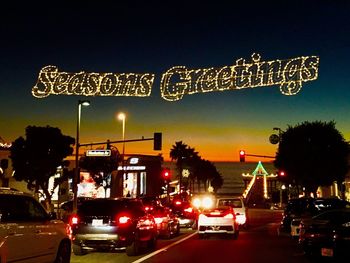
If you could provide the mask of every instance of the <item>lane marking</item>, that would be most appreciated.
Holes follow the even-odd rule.
[[[195,232],[169,245],[151,253],[143,257],[138,259],[138,260],[131,262],[134,263],[139,263],[145,261],[145,260],[150,258],[162,252],[164,252],[168,249],[188,239],[197,234],[197,232]]]

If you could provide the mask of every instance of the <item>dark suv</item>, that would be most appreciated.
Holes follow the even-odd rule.
[[[92,200],[86,200],[79,206],[77,214],[71,217],[70,222],[72,230],[73,253],[76,255],[82,255],[86,253],[88,249],[101,249],[126,248],[126,252],[129,256],[139,254],[142,247],[154,249],[156,245],[157,227],[153,216],[145,212],[144,206],[139,199],[127,198],[108,199],[100,198]]]

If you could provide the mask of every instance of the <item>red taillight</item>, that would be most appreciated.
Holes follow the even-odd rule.
[[[145,206],[144,210],[145,208],[145,211],[151,211],[155,208],[152,206]]]
[[[193,212],[193,208],[191,207],[187,207],[189,208],[184,209],[185,212],[192,213]]]
[[[163,218],[161,217],[155,217],[155,223],[158,224],[162,223],[163,222]]]
[[[118,220],[119,224],[125,224],[129,223],[131,219],[129,218],[131,217],[125,216],[120,216]]]
[[[199,216],[199,220],[202,220],[206,218],[207,216],[203,214],[200,214]]]
[[[78,215],[72,215],[69,222],[71,224],[69,225],[74,225],[78,224],[80,220],[79,219]]]
[[[137,228],[139,228],[141,230],[150,229],[154,227],[155,225],[155,221],[148,218],[144,218],[140,219],[137,223]]]
[[[214,211],[209,213],[211,214],[209,215],[217,215],[217,216],[221,215],[221,212],[219,211]]]

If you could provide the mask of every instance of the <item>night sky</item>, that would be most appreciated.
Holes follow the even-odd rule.
[[[161,153],[167,160],[172,146],[177,141],[181,141],[196,149],[203,158],[212,161],[238,161],[238,150],[245,149],[249,154],[274,155],[278,147],[268,142],[275,126],[283,129],[305,121],[335,121],[337,129],[342,133],[346,140],[350,140],[350,97],[348,63],[350,56],[350,4],[345,1],[263,1],[259,4],[249,0],[233,4],[225,3],[237,1],[212,1],[212,3],[187,1],[139,1],[66,1],[30,3],[21,4],[14,1],[2,12],[0,27],[1,32],[0,51],[0,136],[8,143],[25,134],[25,128],[29,125],[59,127],[63,134],[76,137],[77,103],[79,99],[90,99],[91,105],[82,109],[80,143],[122,139],[122,123],[115,118],[115,114],[122,111],[126,113],[126,139],[134,139],[152,137],[154,132],[163,132],[163,151],[153,151],[152,141],[126,144],[126,153],[156,154]],[[171,102],[163,99],[160,93],[160,85],[162,74],[174,66],[185,66],[190,69],[217,68],[234,65],[240,57],[249,61],[253,53],[260,53],[262,61],[290,59],[303,56],[320,56],[318,80],[303,83],[300,93],[293,96],[286,96],[281,93],[278,85],[271,86],[185,95],[181,100]],[[60,71],[68,72],[125,73],[155,74],[151,95],[147,97],[95,97],[52,95],[40,99],[33,96],[31,92],[43,66],[56,65]],[[251,156],[247,160],[258,161]]]

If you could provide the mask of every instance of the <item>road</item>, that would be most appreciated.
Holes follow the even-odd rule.
[[[297,246],[297,242],[286,235],[277,234],[278,225],[281,219],[281,211],[251,209],[249,213],[251,219],[250,226],[247,230],[241,230],[238,240],[229,239],[218,236],[212,236],[207,239],[202,240],[198,238],[196,231],[183,229],[180,236],[176,238],[168,240],[158,240],[157,249],[152,253],[145,251],[142,255],[134,257],[127,257],[123,251],[115,252],[92,252],[83,256],[72,256],[71,263],[83,263],[111,263],[115,262],[122,263],[154,263],[175,262],[188,263],[199,262],[204,263],[209,262],[211,263],[226,260],[229,262],[250,262],[269,263],[273,262],[294,263],[306,263],[310,262]]]

